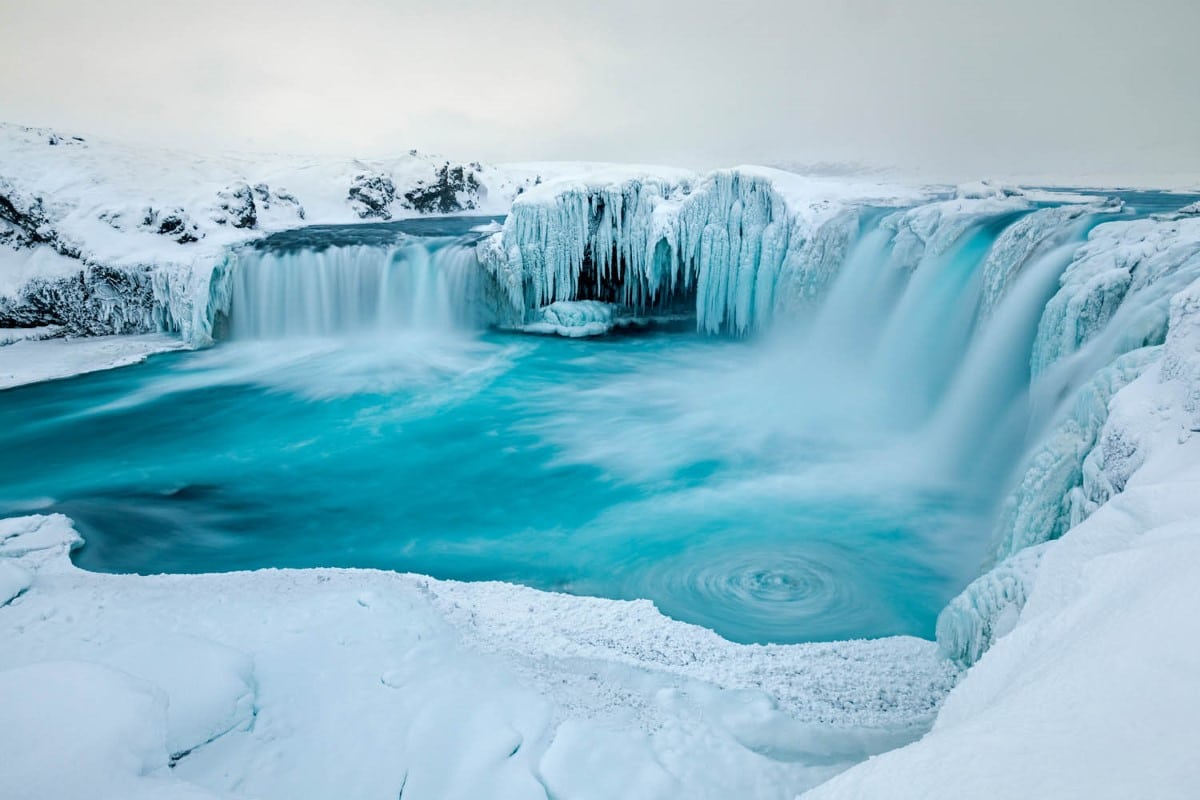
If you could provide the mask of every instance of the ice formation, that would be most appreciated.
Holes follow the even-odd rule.
[[[638,313],[692,306],[700,331],[744,333],[768,325],[776,308],[810,298],[831,280],[859,231],[856,211],[826,198],[789,201],[768,171],[722,170],[694,183],[643,176],[546,184],[517,198],[503,230],[480,246],[481,260],[500,288],[500,320],[518,326],[530,321],[538,308],[559,301],[590,299],[620,304]]]
[[[1001,515],[990,563],[994,566],[946,607],[938,621],[938,639],[945,653],[965,664],[974,663],[1004,628],[1001,617],[1020,612],[1032,574],[1024,550],[1058,538],[1085,519],[1127,484],[1128,476],[1139,464],[1132,435],[1106,427],[1113,398],[1145,372],[1157,372],[1164,358],[1161,343],[1169,339],[1168,317],[1176,328],[1183,324],[1180,293],[1200,277],[1200,225],[1188,216],[1103,223],[1095,229],[1062,275],[1061,287],[1047,305],[1040,321],[1031,364],[1033,400],[1054,423],[1028,458]],[[1086,379],[1080,390],[1068,390],[1072,380]],[[1175,354],[1169,363],[1191,363]]]
[[[586,300],[582,301],[557,301],[538,309],[538,319],[522,326],[521,330],[531,333],[552,334],[574,338],[601,335],[610,331],[614,324],[614,308],[612,304]]]
[[[983,267],[983,293],[981,315],[985,320],[990,316],[1013,282],[1026,265],[1056,248],[1072,243],[1088,226],[1096,221],[1098,213],[1114,214],[1121,210],[1120,201],[1101,205],[1073,204],[1054,206],[1037,210],[1025,216],[1004,230],[993,247]]]
[[[1081,359],[1084,371],[1094,371],[1123,352],[1163,341],[1170,298],[1200,275],[1200,220],[1188,216],[1177,219],[1145,219],[1109,222],[1095,228],[1064,274],[1060,290],[1048,304],[1039,327],[1032,363],[1033,372],[1036,377],[1091,345],[1092,357]]]

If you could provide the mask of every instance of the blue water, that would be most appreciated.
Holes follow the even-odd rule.
[[[419,572],[446,578],[511,580],[542,588],[622,598],[650,597],[669,615],[706,625],[738,641],[799,641],[906,633],[929,635],[936,612],[973,567],[950,544],[970,504],[950,493],[916,490],[849,485],[826,441],[783,440],[778,419],[764,419],[749,386],[720,393],[718,376],[736,371],[752,345],[671,333],[581,341],[485,334],[459,337],[393,337],[384,341],[233,342],[200,352],[161,355],[140,366],[0,393],[0,503],[8,513],[37,506],[73,516],[89,543],[76,556],[80,566],[98,571],[191,572],[269,567],[356,566]],[[870,443],[841,442],[839,458]],[[728,413],[741,402],[749,404],[747,416]]]
[[[791,642],[911,634],[930,637],[938,610],[978,572],[1007,475],[1025,447],[1028,359],[1038,314],[1071,254],[1067,247],[1029,266],[985,331],[978,324],[979,267],[1007,219],[982,223],[949,253],[928,258],[909,275],[887,270],[887,238],[865,231],[824,306],[799,328],[786,325],[750,341],[659,330],[583,341],[482,331],[472,310],[480,301],[466,222],[311,229],[276,237],[243,257],[233,284],[229,338],[208,350],[161,355],[129,368],[0,392],[0,513],[59,510],[74,519],[88,543],[75,556],[79,566],[98,571],[152,573],[325,566],[375,567],[464,580],[503,580],[579,594],[650,599],[665,613],[743,642]]]

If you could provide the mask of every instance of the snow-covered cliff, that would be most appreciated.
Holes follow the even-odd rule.
[[[517,193],[541,180],[537,166],[497,168],[476,163],[458,164],[414,152],[394,159],[339,160],[292,157],[201,157],[181,152],[136,148],[65,135],[51,130],[0,125],[0,327],[51,327],[49,332],[76,335],[169,331],[198,344],[211,337],[209,284],[231,245],[261,236],[266,232],[316,223],[334,224],[384,220],[431,213],[504,213]]]

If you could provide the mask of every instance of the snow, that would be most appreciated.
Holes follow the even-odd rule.
[[[613,326],[613,305],[594,301],[557,301],[538,309],[538,319],[534,322],[528,323],[519,328],[524,332],[539,334],[553,334],[573,338],[601,335],[610,331]]]
[[[1176,480],[1127,491],[1045,552],[1031,596],[1014,630],[997,642],[948,697],[933,731],[917,743],[875,758],[803,796],[808,800],[869,797],[912,798],[1010,797],[1103,798],[1191,798],[1200,790],[1200,764],[1193,756],[1195,720],[1200,713],[1200,687],[1193,679],[1200,669],[1194,608],[1200,607],[1200,586],[1193,577],[1200,562],[1200,506],[1195,501],[1197,453],[1191,452],[1189,467]]]
[[[28,328],[0,328],[0,347],[21,341],[53,338],[62,334],[61,328],[51,325]]]
[[[0,390],[139,363],[151,355],[184,348],[186,343],[175,337],[163,334],[126,335],[65,339],[23,339],[10,344],[0,345]]]
[[[103,658],[105,664],[163,689],[169,700],[166,717],[166,745],[173,758],[178,758],[236,728],[248,728],[254,721],[256,693],[253,663],[245,654],[207,639],[181,635],[166,635],[152,642],[140,641],[114,650]]]
[[[910,740],[926,727],[957,674],[929,642],[906,638],[827,645],[751,646],[730,644],[709,631],[663,618],[648,602],[620,602],[553,594],[497,583],[469,584],[365,570],[273,570],[215,575],[127,576],[94,574],[75,569],[66,556],[79,541],[66,518],[58,515],[0,520],[0,560],[29,576],[26,590],[0,609],[1,748],[0,779],[8,797],[143,796],[297,798],[341,796],[375,798],[521,797],[791,797],[864,756]]]
[[[31,248],[15,249],[5,246],[0,239],[0,296],[11,296],[35,278],[48,279],[68,276],[80,270],[79,260],[61,254],[48,246],[40,246]]]
[[[6,798],[13,800],[81,800],[93,798],[200,799],[218,796],[172,778],[167,770],[168,756],[163,744],[167,698],[153,687],[126,674],[97,664],[74,661],[54,661],[0,671],[0,702],[4,724],[0,725],[0,753],[5,754],[0,771]],[[40,731],[54,735],[34,735]]]
[[[32,584],[32,573],[15,563],[5,561],[0,563],[0,606],[7,604],[27,589]]]
[[[1093,371],[1123,352],[1162,341],[1170,297],[1200,276],[1200,217],[1170,217],[1108,222],[1094,228],[1061,279],[1061,288],[1047,305],[1040,324],[1032,364],[1035,376],[1049,370],[1052,366],[1085,349],[1085,345],[1094,342],[1086,367]]]

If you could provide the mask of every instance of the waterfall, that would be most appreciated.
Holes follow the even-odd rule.
[[[1014,282],[1009,292],[980,330],[941,403],[937,426],[933,434],[956,468],[966,468],[971,461],[1010,462],[1026,439],[1026,425],[1035,410],[1028,408],[1027,394],[1030,382],[1030,358],[1038,323],[1046,303],[1056,290],[1059,278],[1080,243],[1076,241],[1059,246],[1033,262]]]
[[[336,245],[322,249],[256,250],[241,256],[231,277],[230,332],[235,339],[269,339],[379,333],[404,330],[448,331],[479,326],[480,270],[473,246],[454,239],[410,239],[389,245]]]

